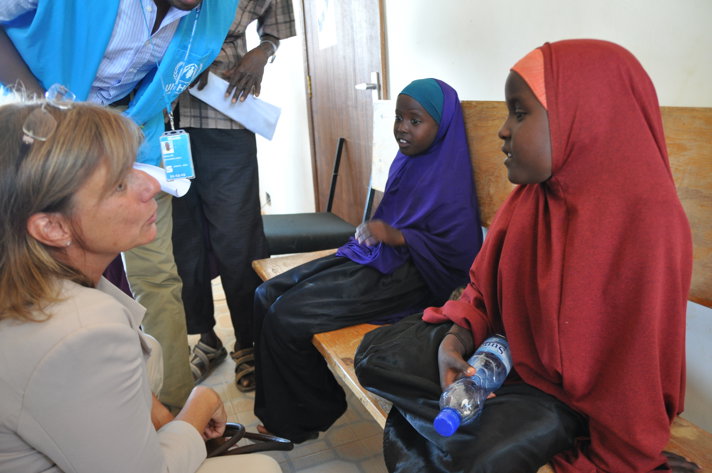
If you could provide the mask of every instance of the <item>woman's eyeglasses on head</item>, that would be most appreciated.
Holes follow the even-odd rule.
[[[59,109],[64,110],[70,109],[76,97],[69,89],[60,84],[53,84],[45,93],[46,102],[40,107],[32,111],[23,124],[23,142],[28,145],[33,144],[35,140],[44,141],[50,138],[56,129],[57,125],[57,121],[46,109],[47,104]]]

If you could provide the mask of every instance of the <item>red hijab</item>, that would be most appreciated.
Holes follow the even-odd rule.
[[[423,318],[428,322],[452,321],[471,330],[477,346],[491,333],[503,330],[510,342],[516,374],[525,382],[557,397],[589,420],[590,437],[571,450],[558,455],[552,462],[557,472],[649,472],[666,462],[661,453],[668,439],[670,422],[683,408],[685,380],[685,312],[691,276],[692,252],[689,224],[676,193],[667,155],[660,112],[654,87],[640,64],[628,51],[612,43],[592,40],[570,40],[543,44],[544,77],[552,150],[552,177],[544,183],[517,187],[500,209],[470,270],[471,281],[460,300],[427,310]]]

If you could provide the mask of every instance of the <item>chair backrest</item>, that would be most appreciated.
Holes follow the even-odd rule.
[[[662,107],[662,114],[671,167],[678,193],[692,227],[694,259],[692,284],[689,300],[712,308],[712,138],[712,108]],[[505,103],[501,101],[465,101],[462,104],[479,203],[482,226],[489,227],[498,208],[515,186],[507,179],[507,169],[502,164],[501,140],[497,137],[497,132],[506,116],[507,112]],[[395,100],[382,100],[374,102],[373,128],[374,132],[371,186],[369,194],[375,189],[383,191],[390,166],[397,150],[397,146],[393,138],[392,127],[395,105]]]
[[[481,224],[487,229],[491,224],[497,210],[514,188],[513,184],[508,180],[506,168],[503,164],[504,157],[501,150],[502,142],[498,137],[497,133],[507,115],[506,103],[499,101],[463,101],[462,106],[471,157],[480,213]]]
[[[662,107],[661,109],[670,163],[678,194],[690,222],[693,240],[693,274],[689,300],[712,308],[712,138],[712,108]],[[486,228],[490,225],[497,210],[514,187],[508,180],[506,169],[502,164],[501,140],[497,136],[497,132],[507,114],[505,102],[497,101],[463,101],[462,105],[478,196],[482,223]]]
[[[704,306],[712,308],[712,108],[672,107],[662,107],[662,116],[671,168],[678,194],[686,213],[692,229],[693,249],[693,273],[689,299]]]
[[[506,115],[506,107],[502,101],[463,101],[462,105],[480,207],[482,225],[488,228],[497,209],[514,187],[507,179],[506,169],[502,165],[501,142],[497,136],[497,131]],[[373,102],[373,150],[370,187],[363,219],[369,219],[374,191],[384,192],[389,169],[398,150],[393,134],[393,124],[396,100],[379,100]]]

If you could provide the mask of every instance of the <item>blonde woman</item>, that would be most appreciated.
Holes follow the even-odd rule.
[[[210,388],[196,387],[175,419],[151,392],[146,367],[150,347],[139,327],[145,309],[100,276],[108,264],[122,251],[151,241],[155,235],[157,181],[132,167],[142,135],[137,126],[121,115],[93,105],[63,101],[67,89],[53,87],[49,92],[55,94],[49,102],[8,104],[0,107],[0,402],[0,471],[29,473],[43,471],[110,472],[280,471],[275,460],[258,454],[206,460],[205,440],[222,435],[227,417],[220,397]]]

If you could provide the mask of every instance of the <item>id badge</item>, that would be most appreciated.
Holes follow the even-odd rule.
[[[166,175],[167,180],[173,180],[181,178],[186,178],[191,179],[195,177],[195,173],[192,158],[189,136],[184,130],[173,130],[164,132],[160,137],[160,142],[163,165]]]

